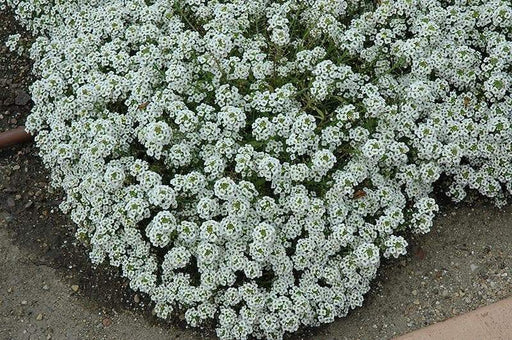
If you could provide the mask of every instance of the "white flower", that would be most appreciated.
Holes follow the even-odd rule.
[[[273,242],[276,236],[276,232],[274,227],[271,225],[267,223],[261,223],[255,227],[252,233],[252,236],[255,241],[260,242],[266,244]]]
[[[164,260],[161,267],[165,270],[170,271],[181,268],[185,267],[188,263],[191,256],[190,251],[186,248],[182,246],[173,248],[165,255]]]
[[[172,236],[176,231],[176,220],[174,216],[168,211],[160,211],[154,218],[151,222],[146,229],[146,233],[150,240],[153,245],[160,247],[165,247],[171,240]]]
[[[215,195],[221,199],[228,200],[234,197],[237,191],[237,188],[236,184],[232,179],[228,178],[222,178],[215,182],[214,189]]]

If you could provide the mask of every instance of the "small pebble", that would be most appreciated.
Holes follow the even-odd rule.
[[[71,285],[71,289],[75,292],[78,292],[79,288],[79,286],[77,285]]]
[[[102,322],[102,323],[104,327],[108,327],[112,324],[112,320],[109,318],[104,318]]]
[[[41,321],[43,318],[43,314],[41,313],[39,313],[36,318],[36,320]]]
[[[139,303],[140,302],[140,298],[138,294],[137,293],[134,297],[134,301],[135,303]]]

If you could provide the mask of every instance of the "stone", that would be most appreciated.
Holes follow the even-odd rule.
[[[20,90],[16,91],[16,96],[14,101],[15,105],[19,106],[23,106],[28,104],[31,99],[30,95],[26,92],[23,90]]]
[[[104,327],[108,327],[112,324],[112,320],[109,318],[104,318],[102,322],[102,323]]]

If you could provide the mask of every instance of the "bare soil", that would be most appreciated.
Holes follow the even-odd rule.
[[[73,223],[57,209],[63,195],[50,189],[48,175],[31,143],[0,151],[0,340],[37,339],[215,339],[212,330],[189,330],[181,320],[162,321],[152,315],[152,307],[147,298],[132,291],[117,269],[106,265],[95,268],[89,262],[86,249],[75,241]],[[401,259],[385,262],[371,292],[362,307],[350,313],[348,317],[317,329],[308,329],[287,338],[292,339],[387,339],[499,300],[512,295],[512,205],[500,210],[482,201],[457,207],[447,205],[436,221],[434,229],[429,235],[410,240],[409,254]],[[24,41],[31,40],[15,22],[10,13],[0,12],[0,132],[23,124],[32,104],[27,98],[28,86],[32,80],[29,60],[8,51],[3,45],[9,34],[22,32]]]

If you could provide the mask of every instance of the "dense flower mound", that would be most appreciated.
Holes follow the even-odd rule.
[[[134,289],[150,295],[158,315],[164,318],[183,312],[190,326],[214,323],[220,339],[278,338],[301,327],[329,323],[361,304],[382,259],[406,254],[406,234],[429,232],[437,205],[432,197],[433,185],[443,175],[447,194],[458,202],[471,190],[503,203],[512,189],[512,5],[509,0],[291,0],[285,1],[151,0],[0,0],[0,6],[13,6],[19,18],[37,37],[30,50],[38,80],[31,89],[35,105],[26,125],[34,133],[43,159],[52,174],[52,182],[68,194],[61,207],[78,224],[77,237],[90,245],[90,260],[120,267]]]

